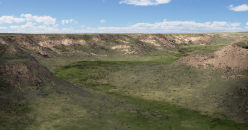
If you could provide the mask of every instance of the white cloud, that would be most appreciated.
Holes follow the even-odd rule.
[[[62,20],[61,22],[62,26],[65,22],[65,20]]]
[[[107,22],[104,20],[99,21],[102,23],[103,23]]]
[[[208,30],[212,30],[231,31],[238,31],[243,29],[241,28],[233,27],[233,25],[238,25],[238,23],[229,23],[220,21],[208,22],[202,23],[198,23],[191,21],[168,21],[164,20],[163,22],[158,22],[153,24],[145,23],[138,23],[133,25],[129,27],[101,27],[97,28],[100,30],[104,30],[110,32],[133,32],[140,31],[138,32],[149,31],[156,31],[160,32],[162,31],[166,32],[175,30],[182,31],[191,31]]]
[[[10,26],[11,29],[19,29],[21,27],[19,26]]]
[[[46,24],[55,24],[56,22],[56,18],[53,18],[49,16],[33,16],[30,14],[22,14],[21,17],[25,17],[28,22],[31,21],[40,22]]]
[[[248,11],[248,6],[245,4],[239,6],[233,7],[233,5],[231,5],[229,6],[229,10],[238,11]]]
[[[8,24],[14,23],[18,23],[23,22],[26,20],[23,18],[15,18],[12,16],[3,16],[1,17],[0,18],[0,24],[5,23],[10,23]]]
[[[166,4],[170,2],[172,0],[123,0],[118,3],[120,4],[124,4],[122,3],[127,4],[131,4],[141,6],[156,5],[162,4]]]
[[[248,29],[248,21],[246,24],[247,26],[244,28]]]
[[[0,27],[0,29],[7,29],[7,27]]]
[[[33,27],[33,29],[37,28],[33,25],[35,24],[31,22],[27,22],[25,25],[19,26],[23,29],[32,29]]]
[[[38,22],[46,24],[55,24],[56,22],[56,18],[53,18],[49,16],[33,16],[30,14],[23,14],[22,13],[21,18],[15,18],[12,16],[4,16],[0,17],[0,24],[5,23],[10,23],[8,24],[14,23],[18,23],[26,21],[28,22],[35,21],[33,22]],[[23,18],[24,17],[26,18]]]
[[[70,20],[62,20],[61,23],[63,26],[65,23],[69,24],[67,23],[72,23],[73,22],[77,24],[78,22],[73,19],[68,19]]]
[[[29,22],[28,21],[25,25],[17,26],[10,26],[10,28],[14,31],[10,31],[7,33],[50,33],[55,32],[53,33],[58,33],[61,31],[55,27],[59,26],[57,25],[50,26],[46,24],[41,26],[35,26],[35,23]]]
[[[240,26],[241,23],[235,22],[237,23],[230,23],[231,26]]]
[[[10,26],[11,29],[34,29],[37,27],[34,26],[35,24],[36,23],[28,22],[24,25],[18,26]]]
[[[236,22],[232,23],[223,21],[217,21],[211,22],[199,23],[192,21],[169,21],[165,20],[161,22],[151,23],[137,23],[130,26],[122,27],[104,27],[92,28],[88,27],[85,29],[62,28],[60,29],[57,28],[57,24],[52,25],[54,26],[43,24],[45,25],[39,26],[35,24],[37,23],[28,22],[24,25],[18,26],[10,26],[10,27],[13,31],[9,32],[16,33],[176,33],[207,32],[209,31],[214,32],[231,32],[244,31],[248,26],[243,28],[239,27],[240,23]],[[72,20],[68,20],[69,23]],[[84,25],[80,26],[84,28]],[[64,22],[66,23],[66,19]]]

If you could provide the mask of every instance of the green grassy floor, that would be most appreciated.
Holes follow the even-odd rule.
[[[113,98],[117,97],[125,100],[124,104],[133,104],[136,108],[133,113],[128,111],[124,111],[116,115],[121,120],[122,124],[127,124],[132,129],[167,129],[171,128],[176,129],[224,129],[246,129],[248,124],[240,124],[230,121],[228,117],[222,116],[227,113],[221,113],[222,109],[219,107],[224,107],[225,103],[222,104],[216,100],[210,99],[212,97],[217,94],[220,95],[220,90],[225,87],[220,86],[218,89],[212,89],[213,87],[222,84],[218,82],[212,83],[208,81],[198,77],[197,74],[203,74],[200,76],[205,76],[209,74],[216,77],[218,80],[222,80],[218,77],[220,72],[206,72],[209,70],[203,70],[189,69],[189,67],[182,65],[178,65],[167,63],[159,63],[119,61],[84,61],[65,66],[65,67],[54,72],[58,77],[72,82],[79,86],[92,89],[95,91],[115,96]],[[227,92],[231,92],[228,87],[223,91]],[[221,97],[223,101],[227,97]],[[181,76],[185,73],[188,76]],[[222,81],[226,86],[227,82]],[[228,110],[224,109],[226,112],[230,112]],[[193,92],[196,95],[192,95]]]

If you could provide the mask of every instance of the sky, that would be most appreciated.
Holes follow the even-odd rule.
[[[248,31],[248,0],[0,0],[0,33],[197,33],[220,32],[237,32]]]

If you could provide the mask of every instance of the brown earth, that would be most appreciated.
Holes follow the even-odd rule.
[[[175,47],[176,46],[171,43],[173,42],[170,42],[168,38],[164,35],[160,34],[156,35],[139,35],[138,38],[140,40],[153,40],[154,38],[158,40],[160,44],[168,49],[174,49]],[[153,42],[152,44],[154,45],[157,43]]]
[[[38,61],[33,57],[29,54],[25,53],[26,57],[30,58],[27,62],[23,63],[15,64],[4,64],[0,65],[0,75],[4,77],[1,77],[1,81],[5,81],[8,85],[0,86],[0,95],[4,95],[5,94],[5,90],[10,90],[8,89],[16,88],[20,90],[18,91],[23,91],[23,89],[26,89],[33,90],[37,89],[37,86],[42,85],[43,85],[45,82],[48,87],[46,88],[48,89],[52,87],[57,87],[58,83],[54,83],[60,79],[56,76],[48,69],[44,66],[38,63]],[[21,48],[16,48],[15,50],[17,53],[23,51]],[[3,55],[5,54],[4,52]]]
[[[199,40],[200,41],[205,44],[206,44],[210,43],[213,39],[209,36],[205,35],[206,36],[191,37],[190,37],[183,35],[178,35],[180,36],[176,36],[175,39],[172,40],[175,40],[175,43],[180,44],[184,42],[186,43],[190,43],[191,42],[195,44],[199,44]]]
[[[60,50],[55,47],[63,45],[65,46],[78,44],[83,45],[88,45],[96,49],[103,48],[98,45],[98,42],[104,43],[108,40],[112,40],[110,44],[115,45],[125,46],[129,46],[134,43],[130,43],[130,37],[137,40],[135,47],[129,48],[131,49],[125,48],[121,49],[126,53],[123,54],[146,54],[145,50],[146,51],[156,51],[153,49],[143,48],[147,46],[147,45],[143,43],[148,43],[151,45],[150,48],[153,46],[156,47],[163,47],[157,49],[174,49],[176,44],[181,44],[190,41],[195,44],[200,40],[206,43],[211,43],[211,38],[207,35],[196,37],[192,37],[181,35],[178,37],[169,36],[162,34],[136,34],[114,35],[107,34],[79,35],[44,35],[46,34],[38,35],[28,35],[26,34],[13,36],[17,34],[13,34],[10,36],[0,36],[0,43],[9,45],[13,44],[17,45],[25,50],[31,50],[41,55],[48,57],[56,57],[56,55],[71,55],[75,53],[80,53],[86,56],[88,53],[76,50],[72,50],[68,48],[71,51],[65,52]],[[120,40],[120,37],[126,39],[124,40]],[[12,49],[11,52],[16,50]],[[124,43],[126,45],[120,45]]]
[[[30,89],[32,89],[32,86],[35,86],[48,81],[52,81],[51,80],[50,78],[38,77],[37,76],[34,72],[38,72],[39,71],[43,73],[43,75],[52,76],[54,76],[48,69],[41,65],[29,65],[19,64],[17,65],[0,65],[0,74],[5,76],[5,78],[3,80],[10,84],[12,86],[17,88],[21,90],[23,86],[24,87],[27,87],[20,84],[22,82],[27,82],[30,86],[31,84]],[[0,87],[0,91],[3,90],[7,89],[9,88]],[[15,76],[15,79],[11,79],[10,76]]]
[[[172,44],[174,43],[178,44],[187,43],[199,44],[200,42],[204,44],[201,45],[209,44],[213,39],[210,36],[206,35],[196,37],[192,37],[184,35],[175,36],[173,37],[169,37],[165,35],[161,35],[162,34],[158,35],[139,35],[138,37],[141,41],[145,42],[150,43],[156,46],[161,46],[153,39],[157,39],[160,43],[161,44],[167,48],[168,49],[172,49],[176,47]]]
[[[46,36],[42,36],[32,37],[31,38],[28,36],[20,36],[18,37],[12,38],[4,37],[0,37],[0,42],[5,44],[8,45],[12,45],[14,44],[18,46],[29,50],[33,50],[34,52],[39,53],[42,55],[47,55],[49,57],[53,57],[53,54],[45,51],[43,51],[41,46],[35,46],[35,44],[36,44],[41,40],[39,39],[46,38]],[[56,52],[59,52],[55,50],[53,50]]]
[[[152,39],[147,39],[143,40],[139,40],[143,42],[149,43],[155,46],[160,46],[157,42],[156,44],[156,40]]]
[[[207,65],[211,65],[216,69],[220,68],[225,69],[228,67],[229,67],[235,70],[248,70],[248,50],[238,46],[232,46],[233,43],[236,43],[240,41],[245,40],[245,38],[241,38],[234,41],[225,47],[215,52],[210,54],[207,56],[198,55],[198,54],[188,56],[183,58],[176,62],[188,64],[187,65],[189,66],[193,66],[197,67],[200,65],[204,66],[206,68]]]

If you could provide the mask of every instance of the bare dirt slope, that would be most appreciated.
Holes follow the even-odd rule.
[[[225,47],[213,53],[209,54],[207,55],[209,56],[195,55],[191,55],[183,58],[178,61],[180,63],[184,63],[190,66],[194,66],[197,67],[200,65],[204,66],[206,68],[207,65],[211,65],[216,69],[225,69],[228,67],[229,67],[235,70],[239,70],[241,71],[248,70],[248,49],[243,48],[238,46],[233,46],[233,44],[243,40],[245,40],[245,38],[241,38],[232,42]]]

